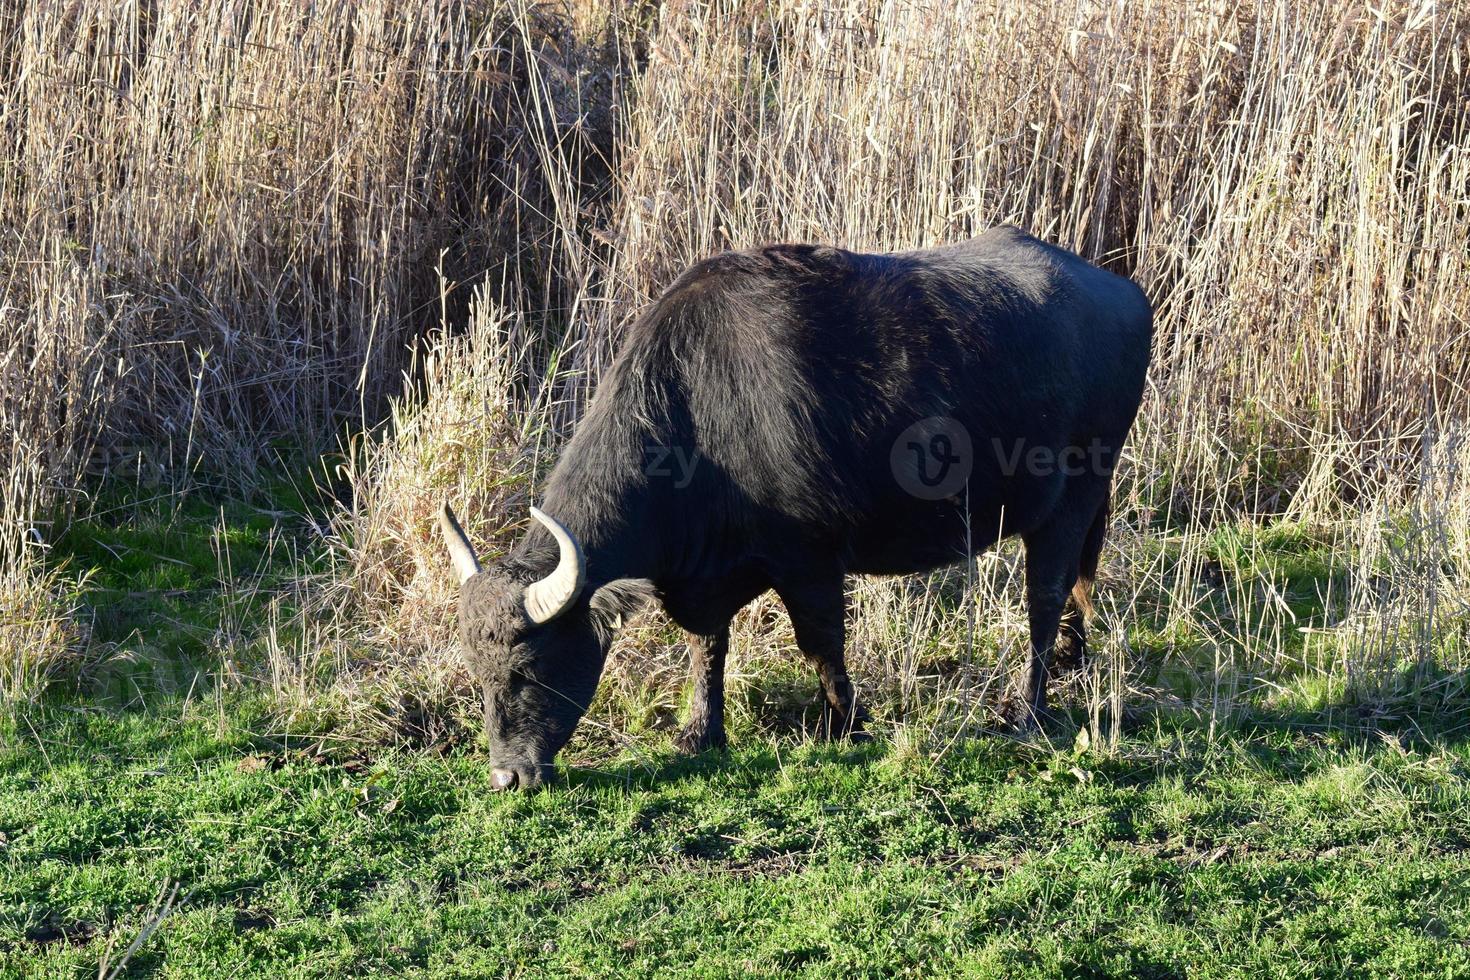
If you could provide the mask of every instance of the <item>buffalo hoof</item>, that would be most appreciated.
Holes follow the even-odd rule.
[[[855,705],[850,717],[834,708],[823,699],[819,722],[819,736],[826,741],[838,741],[845,740],[854,744],[872,741],[872,735],[865,730],[865,723],[870,720],[870,714],[860,705]]]
[[[691,724],[679,732],[674,739],[674,747],[678,752],[689,755],[696,755],[712,749],[723,750],[727,749],[727,739],[722,727]]]
[[[1004,728],[1018,735],[1031,735],[1039,733],[1055,719],[1053,713],[1044,707],[1036,711],[1024,698],[1009,696],[1001,702],[998,711]]]

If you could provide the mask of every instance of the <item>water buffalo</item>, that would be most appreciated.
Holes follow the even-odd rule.
[[[532,788],[552,777],[552,763],[594,696],[611,638],[622,618],[654,597],[690,638],[693,705],[677,744],[688,752],[724,745],[723,680],[730,620],[750,600],[773,588],[790,613],[799,649],[819,674],[826,731],[857,733],[862,720],[844,662],[844,576],[850,573],[905,574],[956,562],[1006,536],[1019,535],[1025,544],[1031,655],[1015,698],[1020,724],[1032,724],[1045,711],[1047,663],[1055,643],[1081,647],[1087,592],[1106,530],[1112,469],[1141,401],[1151,344],[1151,305],[1135,284],[1013,228],[1000,227],[959,245],[890,254],[862,254],[822,246],[784,245],[718,255],[687,269],[635,323],[546,485],[536,522],[504,561],[486,570],[446,504],[440,522],[462,585],[459,612],[463,654],[482,688],[494,786]]]

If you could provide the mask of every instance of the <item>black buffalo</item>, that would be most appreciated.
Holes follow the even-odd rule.
[[[893,254],[860,254],[829,247],[785,245],[715,256],[690,268],[637,320],[547,483],[537,521],[505,561],[485,571],[446,505],[441,522],[462,583],[459,615],[463,652],[483,691],[494,784],[500,788],[539,786],[594,695],[611,638],[620,620],[654,596],[690,638],[694,688],[691,715],[677,742],[690,752],[723,744],[723,676],[731,617],[756,596],[774,588],[790,613],[798,645],[820,676],[827,731],[858,732],[862,722],[844,662],[844,576],[850,573],[904,574],[954,563],[1008,535],[1024,539],[1031,645],[1029,663],[1015,701],[1023,725],[1045,712],[1047,660],[1057,642],[1081,647],[1086,598],[1106,529],[1113,466],[1140,404],[1151,346],[1151,306],[1134,283],[1006,226],[953,246]]]

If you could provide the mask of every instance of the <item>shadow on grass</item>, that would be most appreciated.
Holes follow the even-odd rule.
[[[1435,671],[1413,665],[1368,696],[1348,694],[1313,708],[1248,708],[1226,719],[1183,708],[1137,704],[1127,707],[1122,738],[1115,752],[1092,751],[1087,762],[1095,771],[1136,783],[1201,771],[1221,747],[1251,757],[1264,774],[1283,779],[1300,778],[1325,752],[1355,751],[1368,758],[1380,753],[1459,751],[1470,743],[1470,672]],[[269,706],[245,693],[191,713],[177,697],[123,708],[57,699],[14,712],[7,724],[12,764],[23,757],[45,757],[48,768],[72,763],[124,765],[155,758],[198,761],[251,754],[270,761],[304,758],[324,767],[356,768],[395,749],[347,741],[304,735],[283,741],[273,734]],[[607,764],[588,767],[574,757],[562,761],[558,787],[645,792],[703,780],[735,792],[781,777],[783,769],[816,765],[870,766],[897,750],[878,719],[876,739],[868,743],[825,742],[813,737],[807,716],[770,718],[731,742],[730,751],[712,750],[689,757],[675,752],[660,740],[635,747]],[[957,763],[971,767],[978,758],[1007,770],[1071,764],[1077,756],[1076,735],[1087,719],[1083,709],[1060,712],[1041,734],[1028,737],[980,729],[956,739],[936,732],[928,749],[919,748],[912,763],[920,769]],[[485,758],[476,738],[406,753],[407,757],[473,761]]]
[[[754,741],[747,746],[735,746],[730,750],[710,750],[694,755],[685,755],[667,750],[656,751],[640,758],[619,760],[605,767],[591,768],[573,765],[564,769],[557,785],[568,788],[583,786],[594,789],[621,788],[630,791],[647,791],[699,780],[717,781],[735,786],[759,783],[776,776],[797,757],[804,766],[814,762],[853,765],[870,764],[885,755],[892,747],[882,739],[860,744],[805,742],[792,739],[784,742]]]
[[[1470,672],[1428,671],[1424,666],[1409,666],[1370,693],[1348,693],[1326,705],[1309,708],[1252,707],[1224,720],[1173,706],[1132,705],[1127,710],[1122,742],[1113,753],[1102,751],[1087,754],[1087,765],[1095,772],[1138,785],[1206,772],[1219,757],[1248,757],[1264,776],[1285,781],[1301,780],[1323,761],[1324,755],[1351,752],[1370,760],[1382,754],[1457,752],[1470,745]],[[805,738],[801,722],[794,723],[745,741],[732,740],[731,750],[684,756],[660,749],[598,769],[572,767],[561,785],[646,791],[697,780],[720,782],[735,791],[779,776],[784,767],[818,764],[871,765],[896,750],[893,742],[881,736],[866,744],[826,743]],[[1075,748],[1077,732],[1086,722],[1085,711],[1060,712],[1041,735],[1027,736],[984,730],[954,741],[937,739],[948,747],[941,766],[953,762],[965,769],[980,760],[993,768],[1068,766],[1081,756]],[[928,761],[919,757],[914,764],[923,769]]]
[[[81,705],[138,705],[201,689],[221,667],[221,651],[237,644],[264,619],[267,606],[289,591],[293,580],[318,562],[320,549],[311,516],[318,508],[301,489],[308,481],[282,476],[243,494],[200,485],[186,492],[112,486],[94,500],[89,512],[70,522],[52,541],[48,561],[69,575],[74,584],[71,599],[85,640],[74,659],[54,676],[50,693]]]

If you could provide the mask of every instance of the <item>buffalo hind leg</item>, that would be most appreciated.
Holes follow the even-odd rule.
[[[867,740],[863,725],[868,715],[858,704],[845,664],[845,597],[842,574],[814,575],[776,588],[791,617],[799,650],[816,669],[822,693],[822,703],[819,732],[824,739],[847,738],[854,741]]]
[[[1098,511],[1096,504],[1085,509],[1064,506],[1057,519],[1023,537],[1026,553],[1025,571],[1030,641],[1028,658],[1019,687],[1006,714],[1013,725],[1024,730],[1035,730],[1047,716],[1047,691],[1048,669],[1064,608],[1080,573],[1083,547]],[[1079,509],[1086,516],[1078,520]]]
[[[727,742],[724,726],[724,672],[729,640],[729,628],[727,624],[711,635],[689,635],[693,688],[688,721],[676,738],[675,745],[679,751],[694,754],[710,749],[725,749]]]

